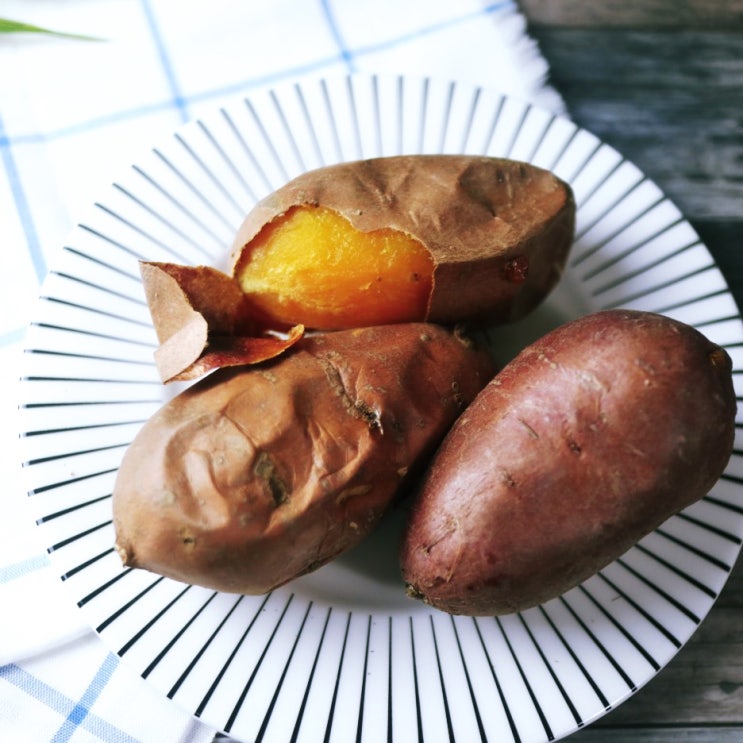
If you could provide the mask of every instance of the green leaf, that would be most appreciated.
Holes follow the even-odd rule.
[[[57,31],[25,23],[3,18],[0,18],[0,34],[7,33],[35,33],[88,41],[100,41],[101,39],[90,36]]]

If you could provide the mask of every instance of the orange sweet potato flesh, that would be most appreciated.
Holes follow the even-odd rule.
[[[330,166],[302,174],[259,202],[246,217],[233,244],[233,275],[266,314],[278,313],[282,323],[334,328],[355,327],[381,319],[374,312],[385,312],[383,322],[427,321],[446,324],[483,319],[492,324],[513,321],[532,311],[549,293],[560,277],[574,237],[575,205],[571,187],[546,170],[515,160],[463,155],[412,155],[372,159]],[[270,259],[273,235],[299,216],[305,227],[297,232],[295,256],[305,254],[296,273],[290,260]],[[354,231],[347,250],[326,250],[322,222],[328,214],[334,215]],[[375,272],[381,249],[375,241],[381,232],[398,243],[383,271]],[[394,299],[400,287],[417,289],[399,300]],[[273,270],[251,267],[254,258]],[[308,278],[297,293],[298,276]],[[276,300],[294,294],[295,302]],[[313,316],[317,304],[323,306],[320,316]],[[359,267],[371,270],[367,278]],[[319,217],[314,229],[313,214]]]
[[[693,328],[661,315],[623,310],[595,313],[556,329],[527,348],[497,374],[455,424],[435,456],[415,500],[401,550],[402,572],[411,595],[452,614],[497,615],[522,610],[556,597],[606,566],[667,518],[705,496],[723,472],[733,445],[736,405],[729,355]]]
[[[278,358],[248,367],[217,370],[168,402],[144,426],[126,452],[117,476],[113,497],[116,546],[125,564],[219,590],[259,595],[320,566],[362,539],[371,531],[415,471],[421,467],[461,411],[494,374],[491,359],[458,335],[435,325],[408,323],[305,336]]]
[[[254,316],[288,326],[293,325],[296,317],[303,317],[302,324],[312,328],[335,329],[420,320],[424,318],[432,286],[433,262],[427,249],[415,239],[399,231],[385,228],[364,232],[355,229],[346,218],[331,209],[303,205],[293,207],[266,225],[253,240],[239,270],[239,282]]]

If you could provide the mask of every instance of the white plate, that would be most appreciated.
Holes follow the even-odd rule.
[[[402,741],[553,741],[598,718],[652,678],[679,650],[709,611],[739,553],[743,529],[743,456],[735,452],[724,476],[707,498],[671,519],[615,563],[574,590],[538,608],[503,618],[453,618],[405,598],[395,560],[400,514],[395,512],[369,542],[332,564],[265,597],[239,597],[188,586],[138,570],[123,569],[112,548],[111,491],[119,460],[138,429],[166,398],[151,359],[156,343],[139,278],[137,259],[224,265],[234,232],[253,202],[304,170],[339,161],[402,153],[461,152],[513,157],[547,167],[572,184],[577,198],[577,237],[563,284],[531,318],[503,332],[509,352],[563,320],[601,308],[624,306],[665,313],[693,325],[731,352],[739,385],[743,324],[726,282],[699,237],[659,189],[620,154],[571,122],[519,101],[467,85],[421,79],[354,76],[283,87],[255,94],[186,126],[144,156],[104,194],[64,247],[46,284],[28,337],[21,405],[25,472],[30,499],[54,565],[89,623],[122,659],[169,697],[210,724],[243,741]]]

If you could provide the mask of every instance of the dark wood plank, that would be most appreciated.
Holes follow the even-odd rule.
[[[532,22],[556,25],[589,26],[639,26],[672,27],[685,26],[728,27],[732,24],[743,24],[743,2],[739,0],[643,0],[639,2],[623,0],[521,0],[520,4],[525,14]]]
[[[709,727],[645,727],[641,728],[630,726],[626,728],[612,729],[604,727],[593,726],[576,733],[570,737],[570,743],[727,743],[740,743],[743,739],[743,726],[730,726],[716,725]]]
[[[743,312],[743,219],[716,220],[692,219],[691,223],[697,231],[702,241],[707,245],[724,275],[736,299],[740,311]],[[743,609],[743,569],[742,576],[739,582],[739,595],[741,600],[738,605]]]
[[[571,117],[640,167],[679,207],[709,247],[729,281],[739,304],[743,308],[743,258],[740,247],[743,223],[743,34],[724,31],[665,31],[557,28],[538,26],[529,28],[550,66],[550,80],[564,98]]]
[[[523,2],[525,7],[543,22],[529,26],[551,68],[550,81],[564,97],[571,117],[637,165],[669,195],[697,230],[719,264],[740,305],[743,309],[743,34],[729,31],[740,19],[741,3],[702,3],[711,12],[731,12],[721,29],[682,27],[699,3],[652,2],[632,3],[554,2]],[[580,743],[726,743],[743,739],[743,560],[739,562],[714,607],[693,637],[664,670],[625,703],[569,739]],[[677,28],[656,29],[660,9],[678,9]],[[624,22],[642,24],[634,28],[618,28]]]
[[[740,219],[743,189],[743,34],[720,32],[667,32],[554,29],[536,28],[533,32],[551,68],[551,81],[564,98],[574,120],[606,141],[644,170],[693,219]]]

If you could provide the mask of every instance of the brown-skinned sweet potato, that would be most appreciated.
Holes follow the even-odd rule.
[[[407,155],[343,163],[306,172],[264,198],[248,214],[236,236],[233,247],[233,275],[248,296],[256,314],[267,323],[336,329],[385,322],[427,321],[447,324],[485,318],[490,323],[512,322],[528,313],[545,298],[560,278],[574,236],[575,204],[570,186],[546,170],[515,160],[468,155]]]
[[[457,334],[431,324],[402,324],[305,336],[278,358],[248,367],[217,370],[175,397],[148,421],[127,450],[118,473],[113,498],[116,547],[125,564],[224,591],[260,594],[318,567],[367,536],[410,475],[432,451],[462,409],[494,374],[491,359]]]
[[[415,500],[402,545],[402,571],[410,595],[453,614],[496,615],[518,611],[549,600],[581,582],[611,562],[666,519],[704,496],[723,472],[732,449],[736,406],[729,355],[693,328],[660,315],[623,310],[596,313],[559,327],[528,347],[498,373],[456,423],[438,451]]]

